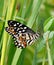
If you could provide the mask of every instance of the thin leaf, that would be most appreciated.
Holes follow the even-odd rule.
[[[32,13],[28,21],[27,25],[31,27],[30,28],[32,27],[36,17],[39,11],[41,3],[42,3],[42,0],[34,0],[33,3]]]
[[[4,30],[3,43],[2,52],[1,61],[1,65],[4,65],[5,55],[6,54],[7,42],[8,36],[5,30]],[[14,1],[12,0],[11,1],[10,3],[10,0],[9,0],[8,5],[7,15],[6,20],[7,21],[7,20],[11,18],[11,16],[13,8],[15,0]],[[6,26],[7,26],[7,22],[6,21],[5,25]]]
[[[53,23],[54,22],[54,18],[52,17],[51,17],[47,19],[44,24],[44,30],[46,33],[47,29],[48,31],[49,29]]]

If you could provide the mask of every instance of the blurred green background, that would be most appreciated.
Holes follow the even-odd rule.
[[[0,65],[54,65],[54,0],[0,0]],[[24,24],[30,28],[34,31],[36,32],[36,31],[40,33],[40,36],[38,40],[33,43],[33,45],[29,46],[28,46],[24,49],[20,49],[16,47],[15,48],[14,42],[11,36],[5,31],[5,27],[8,26],[7,21],[9,20],[16,20],[22,23],[23,24]]]

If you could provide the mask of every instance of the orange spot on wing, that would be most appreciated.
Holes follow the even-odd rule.
[[[25,47],[27,46],[26,42],[24,41],[23,43]]]
[[[20,35],[19,39],[22,43],[23,39]]]
[[[23,39],[21,35],[19,38],[20,42],[21,40],[21,44],[22,44],[26,47],[27,46],[26,41],[26,39],[24,37]]]
[[[9,32],[16,34],[16,32],[15,32],[13,27],[9,27]]]

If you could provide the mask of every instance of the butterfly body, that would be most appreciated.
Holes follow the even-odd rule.
[[[9,34],[13,36],[14,40],[16,46],[18,46],[18,48],[25,48],[27,46],[32,44],[35,40],[36,39],[40,36],[38,35],[40,34],[36,33],[28,27],[23,24],[20,23],[16,21],[10,20],[8,22],[8,27],[5,28],[5,29]]]

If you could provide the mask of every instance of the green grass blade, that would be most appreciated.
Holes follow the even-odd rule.
[[[21,53],[22,49],[18,48],[17,49],[13,58],[12,63],[11,65],[16,65],[18,60]]]
[[[27,25],[31,27],[30,28],[32,27],[36,17],[39,11],[41,3],[42,3],[42,0],[35,0],[33,1],[33,5],[32,10],[33,8],[32,13],[28,21]]]
[[[16,52],[12,61],[12,64],[10,65],[16,65],[20,55],[22,51],[22,49],[21,49],[17,50],[19,49],[17,47]],[[27,0],[26,1],[24,0],[24,5],[22,11],[22,13],[21,17],[24,18],[26,9],[24,7],[26,7]],[[15,61],[15,59],[17,55],[17,59]],[[22,23],[24,22],[22,21],[21,21]],[[20,50],[20,53],[19,51]],[[19,54],[18,55],[18,53],[19,53]]]
[[[3,20],[5,17],[8,4],[8,1],[6,0],[4,0],[4,4],[2,16]]]
[[[51,24],[52,26],[54,25],[53,21],[54,22],[54,17],[51,17],[46,20],[44,24],[44,30],[45,32],[50,29],[49,28],[51,27]],[[53,24],[53,25],[52,24]]]
[[[45,56],[43,59],[42,65],[45,65]]]
[[[48,41],[48,33],[46,39],[46,44],[48,56],[48,61],[49,65],[53,65],[52,61],[51,54]]]
[[[26,53],[25,55],[26,51],[26,49],[23,49],[21,53],[20,57],[17,63],[17,65],[20,65],[18,64],[23,65],[24,65],[24,61]]]
[[[1,65],[4,65],[5,55],[6,54],[7,42],[8,36],[5,30],[4,30],[3,43],[2,52],[1,61]],[[6,22],[9,18],[10,20],[11,16],[14,4],[15,0],[9,0],[8,3],[8,8],[7,13]],[[7,26],[7,22],[5,24],[5,26]]]
[[[25,17],[26,9],[27,0],[24,0],[24,5],[23,5],[21,17],[24,18]]]
[[[32,65],[37,65],[37,48],[35,46],[35,52],[34,53]]]
[[[6,5],[7,1],[8,0],[5,0],[4,3],[2,16],[1,18],[0,16],[0,20],[3,22],[3,26],[1,32],[0,39],[0,43],[2,46],[2,44],[3,40],[2,42],[3,37],[2,39],[3,35],[5,22],[4,21],[6,13],[7,7],[7,3]],[[1,24],[2,26],[2,23]],[[1,46],[0,46],[0,47],[1,47]]]
[[[33,1],[34,0],[30,1],[30,3],[27,9],[26,10],[25,18],[28,17],[29,17],[32,7]]]

